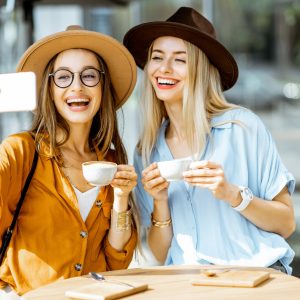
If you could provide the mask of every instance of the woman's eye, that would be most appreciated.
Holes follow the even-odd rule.
[[[85,79],[93,79],[97,76],[94,74],[84,74],[82,77]]]
[[[157,61],[162,60],[162,58],[158,56],[154,56],[153,55],[152,60],[156,60]]]
[[[180,59],[178,58],[174,60],[177,62],[182,63],[186,63],[186,60],[184,59]]]
[[[59,75],[57,79],[60,80],[66,80],[70,79],[71,76],[67,74],[63,75]]]

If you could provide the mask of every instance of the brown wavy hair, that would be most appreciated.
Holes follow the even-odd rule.
[[[108,69],[104,61],[99,55],[95,54],[101,67],[105,74],[101,77],[102,99],[100,107],[93,120],[89,136],[90,149],[97,147],[101,152],[104,158],[107,155],[110,149],[114,149],[114,156],[116,164],[127,164],[128,161],[126,151],[119,134],[116,110],[116,94],[112,85]],[[36,137],[36,145],[38,149],[42,141],[49,146],[49,156],[54,158],[59,162],[59,153],[58,149],[68,140],[70,133],[70,129],[68,124],[58,112],[55,106],[51,92],[51,79],[48,75],[53,72],[54,64],[57,56],[56,54],[49,62],[45,69],[39,94],[38,104],[32,124],[31,131]],[[56,138],[57,132],[57,128],[61,129],[63,133],[63,139],[58,142]]]
[[[105,72],[100,81],[102,90],[102,99],[100,107],[93,119],[89,137],[89,144],[91,149],[98,148],[104,157],[108,157],[118,164],[127,164],[128,162],[126,151],[118,131],[118,124],[116,112],[116,94],[111,82],[109,71],[103,59],[95,53],[101,69]],[[51,79],[48,75],[54,71],[54,64],[57,56],[56,54],[49,62],[44,72],[41,87],[39,94],[38,104],[30,131],[35,137],[36,148],[39,149],[41,144],[44,143],[49,146],[49,153],[44,153],[40,154],[55,158],[59,165],[63,164],[61,160],[59,148],[68,140],[70,133],[70,128],[68,124],[56,109],[51,92]],[[133,224],[139,232],[139,217],[132,193],[129,194],[129,204],[133,210]],[[56,137],[57,133],[57,128],[61,129],[63,133],[63,139],[58,142]],[[141,248],[140,243],[138,239],[138,248]]]

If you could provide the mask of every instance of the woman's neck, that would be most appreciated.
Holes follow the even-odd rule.
[[[70,126],[70,132],[68,140],[65,142],[61,148],[61,150],[64,150],[73,152],[78,155],[84,155],[87,153],[91,152],[89,141],[89,133],[90,129],[89,126]],[[58,130],[57,141],[62,140],[62,131]]]
[[[168,129],[166,133],[166,138],[169,139],[174,139],[178,140],[178,142],[185,140],[185,134],[182,109],[182,104],[180,103],[173,103],[171,104],[165,104],[165,106],[170,122],[170,124]]]
[[[170,121],[169,126],[166,132],[166,141],[172,154],[174,158],[179,158],[186,157],[191,155],[191,150],[187,142],[182,110],[182,105],[173,104],[171,105],[166,105],[166,110]]]

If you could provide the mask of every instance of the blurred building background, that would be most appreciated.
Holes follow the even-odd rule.
[[[63,31],[69,24],[79,24],[86,28],[108,34],[121,41],[126,31],[131,27],[145,21],[165,20],[181,6],[190,6],[200,11],[214,23],[220,40],[231,50],[239,64],[240,72],[237,84],[226,93],[228,100],[240,104],[253,110],[260,116],[271,132],[276,142],[283,161],[296,178],[297,182],[294,199],[295,213],[298,226],[297,230],[288,240],[296,252],[296,257],[293,264],[295,275],[300,277],[300,132],[300,33],[300,0],[140,0],[0,0],[0,73],[14,72],[17,61],[28,46],[41,37],[59,31]],[[140,80],[143,72],[139,71],[139,79],[135,90],[130,99],[119,113],[120,127],[130,160],[139,134],[139,116],[137,104],[140,93]],[[21,130],[26,130],[31,122],[32,113],[0,113],[0,141],[8,135]]]

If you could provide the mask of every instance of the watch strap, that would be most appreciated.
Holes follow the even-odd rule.
[[[252,200],[253,198],[253,194],[251,190],[247,187],[239,186],[239,188],[242,199],[241,203],[237,206],[232,208],[235,210],[240,212],[246,209]]]

